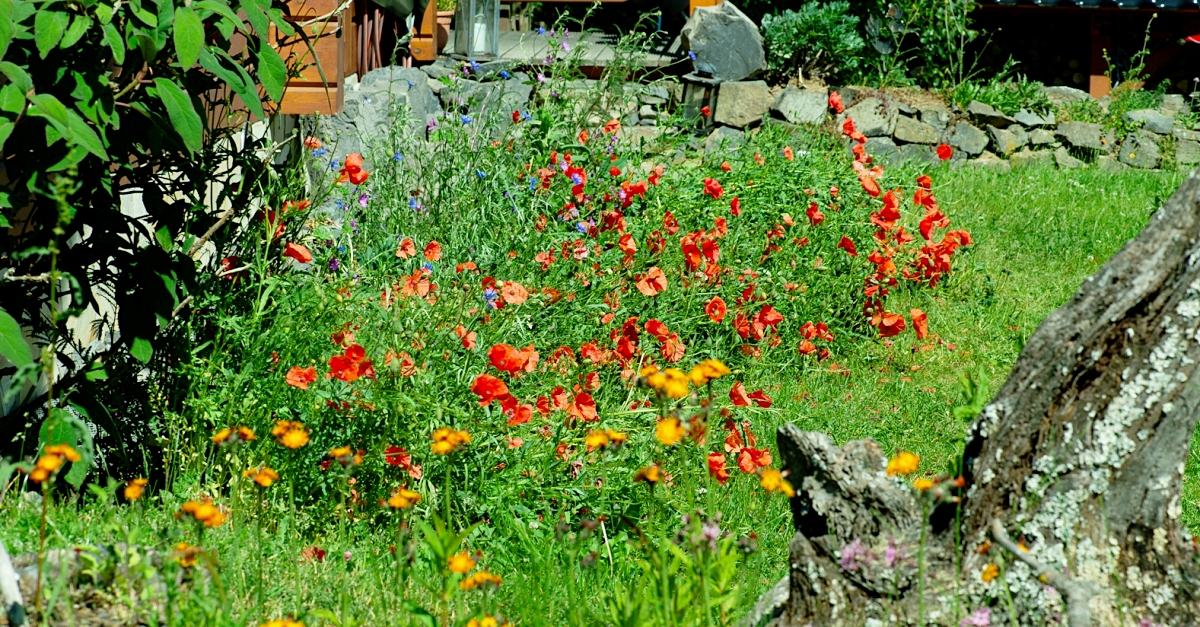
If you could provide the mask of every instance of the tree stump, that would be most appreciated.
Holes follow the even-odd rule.
[[[1200,551],[1180,520],[1182,479],[1190,441],[1200,415],[1200,381],[1192,382],[1200,357],[1200,174],[1193,173],[1138,235],[1088,279],[1072,299],[1044,320],[1022,351],[1007,381],[971,425],[966,442],[962,488],[944,482],[940,504],[884,473],[886,457],[874,441],[854,441],[838,447],[826,436],[786,425],[777,432],[780,454],[798,493],[791,502],[795,526],[785,600],[756,610],[749,623],[785,626],[917,624],[964,625],[1004,625],[1135,626],[1200,624]],[[985,568],[990,578],[1000,565],[1004,573],[985,583]],[[961,509],[946,500],[959,496]],[[1022,539],[1020,549],[1008,536]],[[923,579],[916,562],[925,563]]]

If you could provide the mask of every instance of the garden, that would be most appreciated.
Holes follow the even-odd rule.
[[[369,133],[350,134],[335,115],[285,120],[273,113],[298,69],[266,35],[301,31],[277,1],[0,1],[0,132],[7,164],[0,199],[0,441],[0,588],[6,625],[424,626],[577,625],[1171,625],[1199,617],[1196,534],[1200,532],[1200,440],[1189,446],[1195,423],[1187,329],[1200,310],[1184,252],[1198,195],[1183,156],[1197,133],[1193,98],[1167,84],[1151,86],[1136,59],[1107,99],[1064,98],[1011,67],[984,77],[962,53],[976,37],[963,6],[938,16],[920,2],[881,25],[874,8],[835,2],[785,12],[749,5],[765,36],[773,99],[786,88],[822,93],[814,121],[761,118],[722,133],[709,106],[688,108],[673,76],[630,77],[655,38],[634,29],[615,45],[617,59],[598,76],[585,74],[583,37],[595,17],[566,15],[544,29],[555,55],[538,68],[439,60],[451,75],[384,69],[359,79],[356,125],[378,109]],[[1154,374],[1112,444],[1104,432],[1031,426],[1015,440],[1061,451],[1037,460],[1000,517],[979,523],[978,495],[998,486],[1028,451],[993,449],[1027,374],[1060,339],[1091,359],[1089,370],[1047,390],[1086,389],[1092,380],[1142,381],[1137,365],[1097,367],[1145,357]],[[928,124],[936,108],[963,120],[989,119],[988,156],[1008,134],[1050,137],[1004,154],[1003,168],[944,133],[913,155],[865,126],[864,101],[898,103],[890,124]],[[1160,489],[1170,520],[1093,514],[1131,482]],[[1133,300],[1121,263],[1184,283],[1120,310],[1088,300],[1108,285]],[[1094,341],[1054,325],[1072,307],[1119,329]],[[1129,564],[1126,544],[1092,546],[1117,527],[1152,560]],[[1158,147],[1152,168],[1125,164],[1128,141]],[[622,97],[637,81],[636,111],[661,92],[653,117],[632,115]],[[1045,410],[1095,416],[1100,395]],[[911,23],[939,18],[943,34],[917,37]],[[1095,126],[1102,146],[1075,140],[1075,124]],[[1029,112],[1043,122],[1004,127]]]

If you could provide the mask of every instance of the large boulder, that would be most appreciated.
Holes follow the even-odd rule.
[[[897,146],[890,137],[879,137],[869,137],[864,147],[867,153],[877,160],[885,161],[893,163],[898,163],[902,158],[902,154]]]
[[[795,124],[820,124],[825,120],[828,104],[828,93],[824,91],[814,91],[797,89],[789,86],[777,97],[771,107],[771,111],[789,122]]]
[[[869,137],[882,136],[890,136],[894,131],[898,114],[898,109],[889,102],[873,97],[867,97],[852,107],[845,110],[839,121],[847,117],[853,119],[856,129],[864,135]]]
[[[1024,146],[1027,140],[1027,134],[1020,130],[1020,126],[1012,126],[1007,129],[1002,129],[988,124],[987,130],[990,136],[992,145],[998,155],[1007,157]]]
[[[1020,109],[1013,117],[1019,124],[1029,127],[1054,126],[1055,122],[1055,117],[1052,111],[1045,115],[1041,115],[1027,110],[1028,109]]]
[[[955,148],[971,156],[979,156],[988,145],[989,138],[982,130],[964,121],[959,121],[946,137],[946,143]]]
[[[739,81],[759,73],[766,68],[763,40],[756,24],[727,0],[717,5],[706,7],[697,7],[680,33],[682,48],[695,54],[696,60],[713,66],[716,77],[726,81]]]
[[[952,118],[951,112],[947,108],[940,106],[922,106],[918,108],[921,121],[931,126],[939,131],[944,131],[948,126]]]
[[[937,144],[939,139],[938,130],[926,123],[909,117],[901,116],[897,118],[893,135],[896,140],[912,144]]]
[[[1152,109],[1138,109],[1140,110],[1127,111],[1123,117],[1127,122],[1136,123],[1142,123],[1144,129],[1159,134],[1171,134],[1174,124],[1174,119]]]
[[[720,85],[717,103],[713,118],[716,123],[739,128],[743,128],[761,121],[772,105],[773,97],[765,81],[738,81],[734,82],[725,82]]]
[[[1060,169],[1075,169],[1087,167],[1087,163],[1071,155],[1068,149],[1061,145],[1054,153],[1055,162]]]
[[[739,150],[745,142],[745,133],[737,129],[725,126],[719,126],[712,131],[704,141],[704,148],[706,152],[712,152],[722,150],[730,151],[735,150]]]
[[[1119,161],[1134,168],[1151,169],[1157,167],[1160,157],[1160,150],[1153,135],[1145,131],[1137,131],[1126,136],[1120,147],[1118,154]]]

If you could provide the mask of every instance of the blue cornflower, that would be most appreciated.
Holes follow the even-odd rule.
[[[407,84],[409,88],[410,88],[414,87],[414,83],[410,81],[408,81]]]
[[[335,200],[335,206],[339,209],[345,209],[347,206],[343,201],[339,200]]]
[[[579,222],[576,226],[576,230],[581,233],[586,233],[589,229],[589,225],[584,222]]]
[[[463,114],[461,117],[461,121],[464,125],[471,124],[472,122],[472,118],[467,115]]]
[[[330,161],[330,169],[337,169],[340,167],[339,162],[335,159]]]
[[[417,209],[419,206],[419,204],[416,197],[410,197],[409,203],[409,207],[413,209]]]
[[[471,60],[469,63],[472,70],[479,70],[480,66],[478,62]]]
[[[428,262],[424,262],[426,263],[422,264],[422,268],[428,271],[432,271],[433,267],[432,263]]]
[[[532,119],[532,117],[530,113],[526,112],[521,112],[521,118],[526,121],[528,121]]]
[[[582,184],[583,182],[582,177],[578,174],[576,173],[571,175],[571,180],[577,185]]]
[[[484,290],[484,299],[489,306],[495,307],[495,302],[498,298],[498,294],[495,289],[490,287]]]
[[[499,74],[503,79],[508,79],[511,77],[510,73],[505,70],[501,70]]]
[[[396,150],[393,156],[393,159],[398,162],[402,161],[403,160],[403,156],[399,150]]]
[[[529,180],[529,189],[533,191],[536,187],[537,183],[537,178],[533,176],[531,176]]]
[[[312,156],[315,158],[319,158],[323,156],[328,152],[326,148],[322,147],[317,149],[312,150]]]
[[[539,27],[537,30],[538,35],[546,35],[547,30],[543,27]]]
[[[689,50],[687,54],[690,60],[695,61],[697,57],[694,51]]]
[[[487,177],[487,173],[483,171],[476,171],[477,178],[484,179]]]
[[[337,249],[339,253],[345,253],[345,247],[343,246],[338,246]]]

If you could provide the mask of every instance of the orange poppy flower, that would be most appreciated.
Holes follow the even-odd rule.
[[[922,340],[926,338],[928,334],[928,329],[927,314],[919,309],[914,308],[910,310],[910,316],[918,339]]]
[[[821,224],[826,216],[819,210],[819,207],[816,202],[811,202],[807,210],[806,209],[806,214],[809,219],[811,225],[815,227]]]
[[[928,175],[919,175],[916,180],[918,186],[926,190],[931,190],[932,182],[932,178]]]
[[[613,134],[619,131],[621,127],[621,123],[616,119],[611,119],[603,126],[603,133],[608,134]]]
[[[727,311],[727,307],[725,302],[720,296],[716,296],[708,302],[705,307],[705,312],[712,321],[717,323],[721,323],[726,315]]]
[[[662,270],[657,266],[652,266],[645,275],[643,275],[638,279],[636,284],[639,291],[647,297],[653,297],[664,291],[667,287],[667,280]]]
[[[567,413],[571,416],[586,422],[594,422],[599,421],[597,410],[595,402],[590,394],[586,392],[580,392],[575,397],[573,401],[567,406]]]
[[[313,256],[309,250],[304,246],[300,244],[290,242],[285,246],[284,256],[289,257],[301,264],[311,263],[313,260]]]
[[[844,104],[843,99],[840,93],[836,91],[831,91],[828,98],[829,107],[839,114],[844,113]]]
[[[857,251],[854,242],[844,235],[839,242],[837,248],[845,250],[846,253],[851,256],[857,256]]]
[[[528,292],[522,285],[513,281],[505,281],[500,291],[500,295],[504,302],[510,305],[519,305],[525,302],[528,298]]]
[[[302,368],[298,366],[294,366],[286,373],[286,381],[288,385],[302,389],[307,390],[310,383],[316,382],[317,374],[314,367]]]
[[[432,262],[439,261],[442,257],[442,246],[435,240],[428,243],[424,249],[424,255],[426,259]]]
[[[412,258],[416,255],[415,244],[411,238],[404,238],[397,249],[395,255],[397,258],[404,259]]]
[[[875,314],[869,324],[877,328],[881,337],[886,338],[895,336],[904,331],[906,327],[905,319],[902,315],[884,311],[880,311]]]
[[[456,335],[460,338],[463,347],[469,350],[473,350],[477,345],[477,334],[473,331],[467,331],[462,325],[458,325],[455,330]]]
[[[662,342],[661,350],[661,354],[665,361],[669,363],[677,363],[685,356],[685,345],[677,334],[673,333]]]
[[[507,386],[503,381],[491,375],[485,374],[481,374],[474,381],[471,387],[471,392],[479,396],[479,402],[480,406],[486,406],[494,400],[509,394]]]
[[[725,172],[731,172],[732,170],[732,166],[726,161],[725,161],[721,163],[720,169]]]
[[[363,158],[361,154],[357,153],[351,153],[346,156],[342,169],[340,169],[338,183],[349,181],[355,185],[362,185],[369,178],[369,173],[363,170]]]
[[[719,182],[711,178],[705,178],[703,182],[704,184],[704,193],[715,200],[720,198],[723,193],[723,188]]]
[[[524,369],[526,359],[524,354],[518,349],[510,345],[502,343],[492,346],[488,353],[489,362],[500,371],[514,374]]]
[[[744,385],[742,382],[735,382],[731,388],[729,394],[730,399],[735,406],[750,406],[751,402]]]
[[[767,408],[772,407],[772,400],[763,390],[759,389],[749,394],[747,397],[760,407]]]
[[[625,256],[627,260],[631,260],[637,251],[637,247],[636,242],[631,234],[627,233],[623,233],[618,240],[618,248]]]
[[[726,468],[726,458],[724,454],[717,452],[710,452],[707,456],[707,463],[709,474],[717,480],[720,485],[724,486],[730,477],[728,470]]]
[[[507,427],[518,426],[530,422],[534,407],[528,404],[521,404],[513,409],[507,422]]]
[[[783,150],[783,155],[786,160],[790,162],[794,160],[795,156],[793,150],[790,146],[786,146]]]

